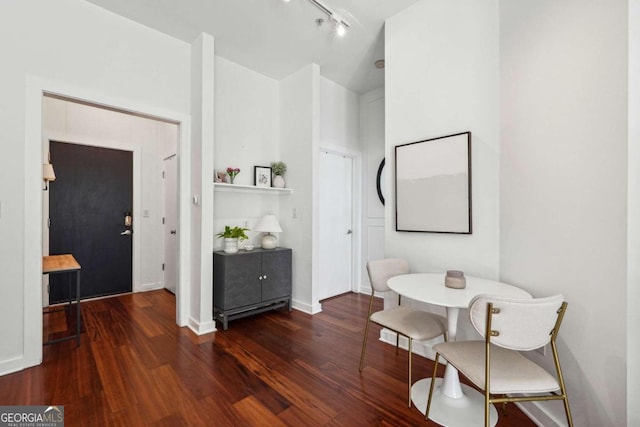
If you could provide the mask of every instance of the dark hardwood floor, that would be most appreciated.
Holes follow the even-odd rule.
[[[358,365],[368,297],[356,294],[348,294],[325,301],[322,313],[312,316],[295,311],[272,312],[231,322],[229,329],[198,337],[187,328],[175,326],[175,299],[169,292],[162,290],[91,301],[82,304],[83,328],[81,348],[71,341],[44,347],[44,364],[20,372],[0,377],[0,405],[64,405],[66,426],[180,426],[431,426],[416,409],[407,407],[405,394],[407,352],[377,341],[379,327],[371,325],[365,370],[359,374]],[[55,313],[45,317],[45,339],[62,336],[75,328],[73,314]],[[500,412],[499,426],[534,426],[513,404],[508,404],[506,416]],[[429,376],[433,366],[430,360],[414,357],[414,378]]]

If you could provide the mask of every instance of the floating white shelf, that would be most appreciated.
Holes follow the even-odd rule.
[[[214,183],[214,190],[218,192],[239,192],[248,193],[271,194],[292,194],[293,190],[289,188],[259,187],[251,185],[242,185],[223,183]]]

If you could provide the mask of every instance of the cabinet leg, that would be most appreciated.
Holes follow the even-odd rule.
[[[290,297],[288,300],[288,311],[291,312],[292,310],[292,300]]]

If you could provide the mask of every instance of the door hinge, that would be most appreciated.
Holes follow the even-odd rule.
[[[47,220],[47,227],[50,228],[51,226],[51,220],[49,217]]]
[[[162,175],[163,180],[165,177],[165,173],[163,170]]]
[[[162,271],[166,270],[165,269],[165,265],[163,262],[162,267]]]
[[[165,224],[165,219],[163,216],[162,220],[162,224]]]

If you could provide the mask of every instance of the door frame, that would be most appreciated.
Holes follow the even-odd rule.
[[[24,214],[25,218],[24,237],[24,268],[23,272],[24,288],[24,321],[22,366],[26,367],[40,364],[42,360],[42,329],[43,325],[42,304],[42,239],[43,235],[42,218],[42,165],[46,160],[43,154],[42,111],[42,100],[45,94],[51,94],[104,107],[176,123],[179,131],[178,147],[178,192],[179,196],[178,219],[179,234],[178,257],[178,280],[176,298],[176,323],[180,326],[187,326],[188,322],[190,291],[191,237],[190,191],[191,173],[191,119],[189,115],[152,106],[138,100],[118,98],[86,88],[81,88],[58,81],[27,75],[25,99],[25,149]]]
[[[325,144],[321,144],[317,152],[318,158],[322,152],[327,152],[333,154],[351,158],[352,162],[352,220],[353,232],[352,241],[351,292],[357,292],[360,287],[361,278],[360,269],[362,245],[361,238],[361,204],[362,197],[361,158],[362,156],[360,152],[344,147]],[[313,249],[316,255],[313,258],[312,262],[315,266],[316,271],[319,271],[320,265],[319,255],[320,245],[319,241],[322,237],[319,232],[319,224],[317,221],[314,226],[316,229],[314,234],[318,240],[313,242]],[[315,218],[319,218],[320,210],[319,190],[316,198],[317,202],[314,207],[313,214]],[[312,295],[319,295],[319,279],[314,284],[316,291]],[[313,304],[320,304],[316,300]],[[318,185],[322,185],[319,181]]]

